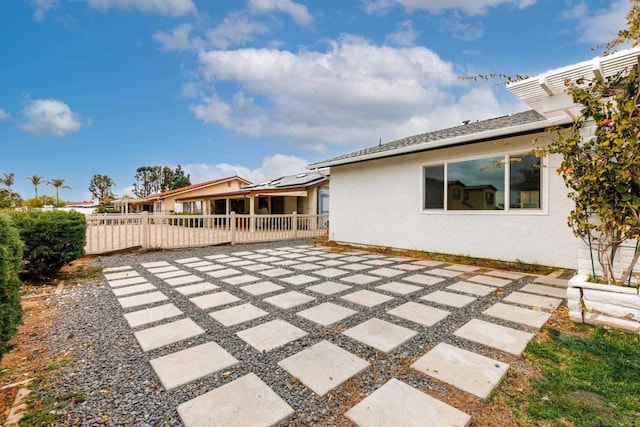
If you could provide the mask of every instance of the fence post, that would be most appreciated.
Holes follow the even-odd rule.
[[[230,217],[230,221],[231,241],[231,245],[234,245],[236,242],[236,214],[235,212],[231,212]]]
[[[292,215],[292,224],[293,234],[293,238],[297,238],[298,232],[298,217],[297,212],[294,211]]]
[[[255,214],[252,212],[251,212],[249,220],[250,220],[250,230],[249,228],[250,233],[254,233],[255,231]]]
[[[141,242],[142,248],[148,248],[149,244],[149,229],[148,212],[142,212],[141,217]]]

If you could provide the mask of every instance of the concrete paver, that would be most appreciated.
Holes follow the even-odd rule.
[[[306,289],[311,291],[325,295],[332,295],[352,288],[352,286],[347,285],[334,282],[323,282],[323,283],[307,287]]]
[[[507,279],[516,280],[526,277],[524,275],[515,273],[496,270],[492,270],[483,274]]]
[[[182,264],[192,263],[194,262],[203,261],[199,258],[195,257],[190,257],[188,258],[176,259],[175,262]]]
[[[435,291],[420,298],[423,300],[432,302],[453,307],[460,308],[465,306],[476,300],[477,298],[469,296],[457,294],[449,292],[443,291]]]
[[[417,334],[417,332],[407,328],[376,318],[373,318],[369,320],[351,328],[343,332],[344,335],[370,346],[384,353],[389,353]]]
[[[295,307],[309,302],[315,300],[315,298],[301,293],[296,291],[292,291],[285,293],[266,298],[262,300],[279,308],[283,309],[287,309]]]
[[[423,274],[416,274],[403,278],[402,280],[421,285],[426,286],[430,286],[435,285],[444,281],[445,279],[435,277]]]
[[[183,264],[183,266],[190,268],[202,267],[203,266],[213,265],[211,262],[203,260],[199,260],[201,261],[192,262]]]
[[[135,338],[137,339],[142,349],[146,352],[158,348],[199,335],[205,332],[202,328],[197,325],[192,319],[185,319],[179,320],[142,330],[134,333]]]
[[[184,276],[176,277],[168,279],[164,279],[166,283],[172,286],[176,286],[188,284],[193,283],[202,282],[202,278],[196,275],[187,275],[189,276]]]
[[[178,271],[179,269],[180,268],[170,265],[168,266],[164,266],[152,268],[147,269],[147,271],[153,274],[160,273],[162,273],[172,271]]]
[[[357,274],[345,277],[341,277],[339,280],[350,283],[354,284],[363,285],[378,281],[382,278],[379,277],[371,276],[363,274]]]
[[[143,325],[179,316],[184,313],[171,303],[169,304],[162,305],[124,314],[126,320],[132,328]]]
[[[138,277],[133,277],[108,281],[109,286],[112,288],[120,287],[123,286],[127,286],[135,284],[146,283],[147,281],[144,277],[140,276],[136,276]]]
[[[239,301],[241,299],[225,291],[215,293],[191,298],[190,297],[190,301],[200,308],[205,309],[212,308],[228,304]]]
[[[344,300],[360,305],[367,307],[373,307],[380,304],[387,302],[393,299],[392,297],[375,292],[367,290],[361,290],[340,297]]]
[[[223,279],[221,280],[224,282],[230,285],[241,285],[261,280],[260,278],[255,276],[249,275],[242,275],[238,276],[234,276],[229,278]]]
[[[342,269],[346,269],[352,271],[361,271],[368,270],[374,268],[374,266],[367,265],[356,263],[354,264],[349,264],[342,266]]]
[[[395,269],[398,269],[406,271],[415,271],[425,269],[425,266],[414,263],[402,263],[404,264],[399,264],[394,266]]]
[[[472,319],[453,333],[456,336],[513,354],[518,356],[521,355],[529,341],[534,337],[532,333],[522,331],[477,319]]]
[[[407,302],[393,309],[387,311],[388,314],[408,320],[412,322],[420,324],[424,326],[432,326],[445,318],[451,313],[448,311],[413,302]]]
[[[224,427],[233,425],[247,427],[268,427],[284,420],[295,411],[290,406],[252,372],[227,384],[179,405],[178,414],[186,427],[204,426],[219,427]]]
[[[507,372],[510,365],[445,343],[440,343],[415,362],[411,367],[430,376],[483,399],[487,398],[491,392],[499,383]]]
[[[223,325],[229,327],[268,315],[269,313],[249,303],[239,305],[216,311],[210,313],[210,316]]]
[[[180,386],[238,363],[235,358],[215,342],[208,342],[151,360],[150,363],[165,389],[168,390]]]
[[[321,279],[312,276],[301,274],[297,275],[296,275],[280,279],[282,280],[282,281],[290,284],[296,286],[303,285],[315,282],[321,280]]]
[[[560,305],[562,301],[561,299],[520,292],[513,292],[503,299],[505,300],[503,301],[525,305],[532,307],[538,307],[542,309],[551,310],[555,310]]]
[[[458,271],[468,273],[477,271],[481,269],[481,267],[474,266],[470,265],[453,264],[445,267],[443,268],[450,270]]]
[[[350,274],[350,271],[347,271],[335,268],[327,268],[323,269],[314,271],[314,275],[315,274],[328,278],[332,278],[345,275],[346,274]]]
[[[566,298],[566,294],[567,292],[566,288],[552,286],[548,286],[537,284],[532,283],[524,286],[520,290],[521,292],[525,292],[537,294],[557,298]]]
[[[366,361],[330,342],[324,340],[279,362],[278,365],[284,369],[291,375],[299,380],[319,396],[323,396],[331,390],[337,387],[350,378],[368,368],[370,364]]]
[[[446,287],[452,290],[480,296],[485,296],[490,294],[496,290],[496,288],[484,285],[476,284],[468,282],[461,281]]]
[[[324,326],[328,326],[346,318],[358,312],[356,311],[330,302],[326,302],[302,311],[298,312],[297,315]]]
[[[509,321],[533,327],[539,329],[542,327],[551,316],[549,313],[529,309],[507,304],[500,303],[496,303],[483,312],[483,314]]]
[[[264,269],[260,271],[260,274],[273,278],[285,275],[293,274],[296,272],[287,269],[281,268],[272,268],[268,269]]]
[[[191,274],[190,272],[176,268],[172,268],[174,269],[165,272],[157,273],[156,272],[155,276],[162,279],[168,279],[177,277],[182,276],[186,276]]]
[[[277,291],[284,289],[285,288],[281,286],[268,281],[258,283],[249,285],[241,287],[240,289],[252,295],[256,296],[265,294]]]
[[[155,286],[149,283],[143,283],[143,284],[114,288],[112,290],[115,296],[122,296],[134,294],[148,291],[157,289]]]
[[[399,380],[393,378],[358,404],[345,413],[344,415],[360,427],[399,426],[434,426],[463,427],[468,425],[471,419],[469,415],[414,388]]]
[[[498,287],[503,287],[508,285],[512,283],[512,281],[507,279],[499,278],[491,276],[477,275],[468,279],[469,281],[484,284],[491,286]]]
[[[273,349],[287,344],[308,335],[307,332],[281,319],[277,319],[239,332],[236,335],[260,352],[265,351],[269,351]]]
[[[220,278],[232,276],[241,273],[240,271],[235,269],[226,268],[224,269],[216,270],[207,272],[206,274],[212,277],[216,278]]]
[[[435,268],[428,271],[429,274],[451,278],[459,276],[464,273],[463,272],[452,270],[451,270],[444,268]]]
[[[394,268],[393,268],[384,267],[369,271],[368,274],[371,274],[384,277],[395,277],[399,275],[407,273],[406,272],[406,271],[394,269]]]
[[[396,294],[403,295],[407,295],[424,289],[422,287],[398,282],[389,282],[391,283],[384,284],[376,287],[376,289]]]
[[[113,267],[109,267],[102,269],[103,273],[107,273],[118,272],[128,270],[132,270],[133,268],[132,266],[126,265],[124,266]]]
[[[154,261],[156,262],[151,262],[141,263],[141,267],[142,266],[145,268],[151,268],[158,267],[167,266],[171,265],[167,262],[165,261]]]
[[[118,298],[118,301],[123,308],[128,308],[145,305],[158,302],[163,301],[169,298],[161,292],[156,291],[143,294]]]
[[[134,270],[129,270],[125,271],[109,273],[104,275],[106,280],[110,281],[120,279],[139,276],[138,272]]]
[[[214,290],[219,289],[219,286],[213,284],[208,282],[204,282],[202,283],[192,284],[184,286],[176,287],[175,290],[181,294],[187,296],[205,292],[213,291]]]

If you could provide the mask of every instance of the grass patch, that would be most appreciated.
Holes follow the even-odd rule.
[[[510,395],[509,405],[522,423],[526,425],[571,426],[640,426],[640,336],[587,325],[577,325],[567,321],[562,321],[546,330],[546,335],[531,341],[528,346],[526,355],[540,370],[528,379],[531,386]]]

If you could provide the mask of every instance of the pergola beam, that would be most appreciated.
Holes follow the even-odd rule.
[[[539,84],[542,89],[550,96],[552,96],[558,92],[554,90],[554,88],[548,80],[546,76],[547,75],[540,75],[538,81]]]

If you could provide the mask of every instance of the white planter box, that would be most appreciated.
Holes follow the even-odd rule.
[[[567,292],[569,315],[573,321],[598,325],[609,326],[613,328],[633,332],[640,333],[640,294],[638,288],[633,288],[599,284],[587,282],[587,275],[576,275],[569,282]]]

